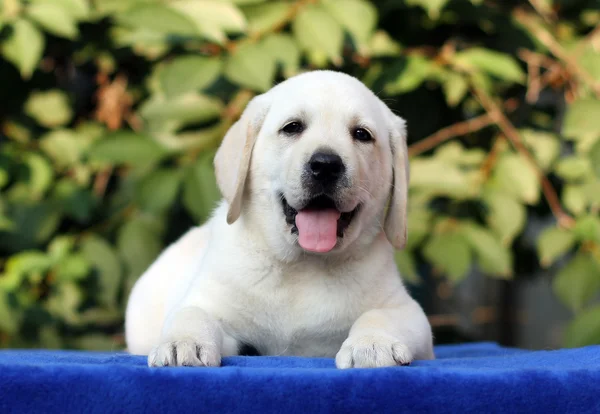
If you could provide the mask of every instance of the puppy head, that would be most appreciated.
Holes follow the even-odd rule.
[[[258,224],[261,232],[272,248],[283,255],[302,252],[326,253],[343,251],[352,246],[368,244],[382,231],[396,248],[403,248],[406,241],[406,210],[408,179],[408,166],[404,120],[392,113],[386,105],[358,80],[345,74],[328,71],[313,71],[291,78],[252,100],[237,123],[228,131],[216,156],[215,163],[218,184],[229,205],[228,222],[232,223],[242,214]]]

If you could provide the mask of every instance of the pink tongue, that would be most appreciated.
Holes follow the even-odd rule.
[[[299,245],[306,250],[316,252],[327,252],[333,249],[337,241],[337,221],[340,216],[340,212],[334,209],[328,209],[324,210],[302,210],[297,213],[295,221],[299,234]]]

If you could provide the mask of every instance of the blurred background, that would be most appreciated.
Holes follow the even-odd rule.
[[[358,77],[408,121],[411,168],[408,247],[396,256],[407,285],[429,314],[438,343],[490,340],[513,346],[537,349],[600,344],[600,0],[293,0],[2,0],[0,14],[0,347],[65,348],[118,350],[123,348],[123,314],[130,288],[164,246],[206,219],[219,197],[211,161],[223,135],[250,99],[285,78],[309,69],[332,68]]]

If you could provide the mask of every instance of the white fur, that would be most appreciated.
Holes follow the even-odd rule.
[[[335,357],[338,368],[390,366],[433,357],[431,328],[422,309],[406,292],[394,261],[394,246],[401,248],[405,241],[406,190],[408,175],[404,121],[392,113],[377,97],[355,78],[336,72],[316,71],[293,77],[254,99],[225,139],[215,162],[219,184],[225,198],[207,223],[190,231],[166,250],[139,280],[132,291],[126,313],[126,341],[130,353],[148,355],[149,366],[218,366],[222,356],[236,355],[240,344],[251,344],[263,355],[289,355]],[[333,250],[325,254],[308,253],[302,249],[285,221],[279,196],[282,192],[291,206],[299,206],[304,200],[301,173],[310,155],[323,146],[334,149],[344,160],[351,185],[341,192],[340,211],[350,211],[360,204],[361,209]],[[307,127],[300,137],[290,138],[279,133],[287,121],[301,116]],[[368,129],[375,138],[374,144],[354,141],[349,131],[358,124]]]

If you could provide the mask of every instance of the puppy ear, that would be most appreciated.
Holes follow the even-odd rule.
[[[252,152],[257,137],[267,113],[268,109],[264,95],[260,95],[251,100],[237,122],[229,128],[214,158],[215,172],[218,186],[223,196],[229,205],[227,220],[228,225],[234,222],[240,217],[245,185],[249,170]]]
[[[390,143],[392,155],[393,175],[393,181],[391,187],[391,195],[384,227],[386,235],[391,244],[397,249],[403,249],[406,244],[407,238],[407,205],[409,178],[409,167],[406,137],[406,121],[390,112],[391,122],[390,128],[391,132],[390,137]]]

